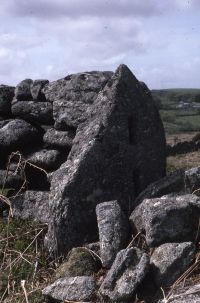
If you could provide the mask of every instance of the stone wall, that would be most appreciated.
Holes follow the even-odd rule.
[[[97,225],[95,211],[96,205],[104,201],[117,200],[127,215],[131,213],[135,206],[134,202],[139,193],[151,183],[159,179],[165,175],[165,138],[163,126],[157,110],[152,100],[150,92],[144,83],[139,82],[125,65],[121,65],[115,73],[109,72],[87,72],[70,75],[62,79],[50,83],[48,80],[37,80],[25,79],[15,87],[0,85],[0,180],[1,186],[15,194],[20,188],[20,192],[15,198],[11,198],[14,215],[49,223],[49,230],[46,241],[49,250],[60,254],[64,253],[73,247],[97,238]],[[12,158],[12,162],[8,165],[8,157],[12,152],[17,152]]]

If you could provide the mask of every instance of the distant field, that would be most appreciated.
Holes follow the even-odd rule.
[[[184,132],[196,132],[200,131],[200,108],[194,108],[200,104],[200,89],[165,89],[163,90],[152,90],[152,95],[159,109],[162,120],[167,134],[176,134]]]
[[[200,166],[200,154],[197,150],[196,152],[193,152],[185,154],[173,156],[168,157],[167,160],[167,172],[169,173],[173,171],[181,168],[186,169],[191,169],[189,168]]]

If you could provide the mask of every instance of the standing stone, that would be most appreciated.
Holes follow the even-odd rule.
[[[87,114],[87,110],[93,103],[97,96],[99,92],[105,85],[111,77],[113,73],[111,72],[86,72],[70,75],[57,81],[52,82],[48,85],[46,85],[43,91],[47,100],[53,103],[53,114],[55,122],[55,128],[59,130],[67,130],[75,128],[82,122],[86,119]]]
[[[99,230],[100,246],[100,256],[102,261],[102,265],[105,267],[110,268],[117,254],[121,249],[125,248],[129,234],[128,230],[128,226],[126,218],[119,205],[117,201],[110,201],[108,202],[100,203],[96,209],[98,225]]]
[[[162,245],[155,249],[151,257],[151,262],[153,275],[157,286],[160,287],[170,287],[182,273],[186,271],[189,267],[194,259],[195,255],[195,245],[191,242],[185,242],[183,243],[167,243]]]
[[[143,280],[147,273],[149,269],[149,256],[145,253],[143,253],[140,249],[136,248],[129,248],[119,252],[111,268],[108,272],[99,290],[100,294],[105,300],[109,299],[113,302],[125,302],[126,300],[133,299],[135,292],[137,288]]]
[[[11,102],[14,96],[14,90],[15,88],[11,86],[4,85],[0,85],[0,115],[5,116],[7,116],[11,114]]]
[[[117,200],[124,211],[129,212],[134,208],[134,198],[149,184],[165,175],[165,138],[164,131],[160,117],[148,90],[143,88],[140,83],[126,66],[121,65],[105,87],[99,94],[92,107],[85,122],[78,127],[68,159],[52,176],[51,185],[51,222],[46,240],[50,251],[56,251],[60,254],[65,253],[74,246],[81,245],[85,242],[91,242],[97,239],[97,228],[95,212],[96,205],[103,201]]]

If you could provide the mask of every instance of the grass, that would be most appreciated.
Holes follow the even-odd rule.
[[[25,295],[25,291],[29,302],[34,303],[44,302],[41,292],[41,290],[47,283],[51,281],[51,278],[54,273],[54,270],[48,257],[48,253],[45,251],[43,243],[45,233],[47,229],[46,225],[39,224],[26,220],[14,219],[8,218],[8,220],[1,219],[0,224],[0,298],[0,302],[11,303],[20,303],[27,302]],[[25,284],[23,288],[23,283]]]

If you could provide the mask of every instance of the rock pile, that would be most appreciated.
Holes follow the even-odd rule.
[[[165,302],[160,299],[154,300],[153,297],[160,287],[165,288],[170,287],[189,267],[195,259],[196,247],[198,240],[198,236],[197,232],[199,223],[200,209],[200,200],[196,195],[176,193],[172,195],[167,195],[160,198],[145,199],[132,213],[129,219],[124,220],[125,216],[117,201],[110,201],[101,203],[97,205],[96,210],[99,232],[99,243],[90,246],[94,250],[88,249],[89,246],[79,248],[73,249],[67,260],[61,266],[57,271],[57,278],[53,284],[46,287],[43,292],[50,303],[54,300],[90,301],[99,302],[133,302],[136,298],[145,299],[145,302]],[[182,298],[182,302],[186,303],[189,295],[181,293],[180,297]],[[178,295],[175,296],[171,295],[169,302],[177,302]],[[200,298],[195,292],[190,297],[195,299],[188,302],[195,303],[196,297]],[[104,267],[104,272],[98,278],[99,266]],[[145,298],[144,291],[148,284],[150,288]],[[133,235],[132,241],[128,241],[127,235]],[[142,239],[142,245],[139,243]]]
[[[195,258],[200,212],[200,199],[192,193],[200,186],[199,168],[186,171],[179,171],[169,176],[165,177],[165,137],[162,123],[149,91],[145,84],[138,81],[125,65],[121,65],[114,74],[110,72],[89,72],[70,75],[60,80],[50,83],[46,80],[36,80],[26,79],[15,87],[0,86],[0,150],[1,156],[0,169],[0,183],[2,188],[16,192],[21,189],[20,194],[10,199],[14,217],[29,218],[49,224],[45,242],[50,253],[65,256],[71,250],[66,260],[57,271],[54,283],[46,287],[43,292],[48,302],[79,301],[86,302],[133,302],[138,297],[151,303],[157,289],[171,286],[178,277],[188,268]],[[174,303],[181,298],[184,303],[184,296],[196,302],[197,293],[185,289],[186,294],[182,293],[169,299]],[[14,153],[10,162],[6,162],[10,152]],[[0,209],[3,213],[7,205],[2,205]],[[148,290],[146,295],[144,290],[148,284]],[[22,183],[26,177],[26,186]]]

